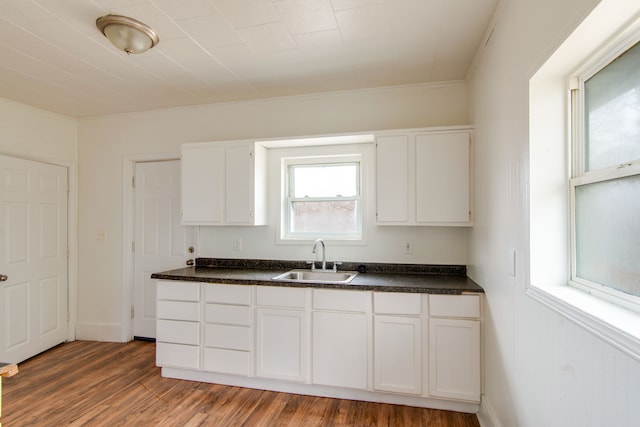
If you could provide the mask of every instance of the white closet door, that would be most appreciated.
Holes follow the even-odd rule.
[[[67,168],[38,162],[4,156],[0,156],[0,272],[2,280],[0,285],[0,360],[7,362],[20,362],[67,340],[68,285],[67,228]]]
[[[193,227],[181,225],[180,209],[180,160],[137,163],[135,171],[135,278],[133,335],[139,337],[156,338],[156,281],[150,278],[152,273],[184,267],[187,258],[194,258],[194,254],[189,254],[188,248],[194,245],[194,232]]]

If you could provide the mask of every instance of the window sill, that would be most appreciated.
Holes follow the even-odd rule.
[[[525,291],[528,295],[571,320],[624,353],[640,361],[640,314],[638,314],[602,300],[580,290],[567,286],[558,286],[540,287],[532,285]]]

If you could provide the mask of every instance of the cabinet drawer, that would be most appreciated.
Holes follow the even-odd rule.
[[[158,300],[156,310],[158,320],[159,319],[181,320],[188,321],[198,321],[200,317],[199,314],[200,304],[196,302],[170,301]]]
[[[253,286],[239,285],[211,284],[213,285],[206,285],[205,290],[205,302],[228,304],[245,305],[251,305],[251,293]]]
[[[208,371],[248,376],[250,373],[250,352],[215,348],[204,348],[204,370]]]
[[[182,321],[168,320],[157,320],[157,329],[156,337],[158,341],[181,344],[198,345],[199,343],[200,330],[199,323]]]
[[[421,304],[422,294],[400,293],[395,293],[373,292],[374,308],[374,312],[377,314],[395,314],[416,315],[420,315],[422,311]]]
[[[217,304],[206,304],[205,311],[205,320],[209,323],[216,323],[232,325],[251,326],[251,308],[247,306],[241,306]]]
[[[429,313],[431,317],[450,317],[473,318],[480,318],[480,295],[429,295]]]
[[[156,342],[156,364],[159,366],[170,366],[194,369],[199,369],[199,347],[197,346]]]
[[[205,346],[210,347],[215,347],[238,350],[251,350],[252,346],[252,339],[251,328],[240,326],[210,324],[205,325]]]
[[[200,300],[199,295],[199,283],[189,283],[174,281],[157,281],[157,299],[165,300],[188,301],[194,301],[196,302]]]
[[[331,290],[323,289],[313,289],[313,309],[357,312],[362,312],[367,313],[371,312],[371,292],[364,291]]]
[[[300,308],[305,308],[307,305],[307,296],[308,290],[304,288],[269,287],[258,286],[256,294],[257,305],[264,306]]]

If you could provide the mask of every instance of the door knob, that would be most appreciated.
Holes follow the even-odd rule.
[[[0,274],[0,282],[3,282],[8,280],[8,276],[3,274]]]

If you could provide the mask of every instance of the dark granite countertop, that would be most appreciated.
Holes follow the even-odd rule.
[[[198,258],[195,266],[151,274],[153,279],[231,284],[294,287],[304,287],[378,291],[385,292],[425,293],[436,294],[460,294],[464,292],[483,293],[484,291],[481,287],[466,276],[466,266],[459,266],[412,264],[346,263],[340,266],[339,271],[362,271],[349,283],[293,282],[275,281],[271,278],[292,269],[309,269],[308,265],[301,261],[245,260],[205,258]]]

